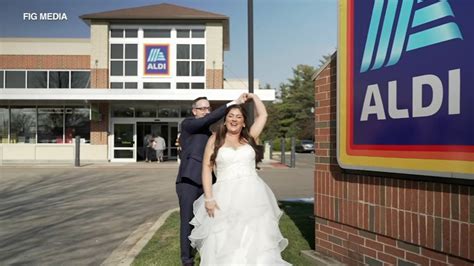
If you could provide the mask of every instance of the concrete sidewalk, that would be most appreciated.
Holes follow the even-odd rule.
[[[172,169],[180,167],[178,161],[167,161],[159,163],[155,162],[149,162],[149,163],[141,161],[142,162],[82,162],[78,168],[109,168],[132,169],[152,169],[156,168]],[[51,161],[43,161],[37,162],[33,161],[27,162],[4,162],[0,166],[0,168],[76,168],[74,162],[66,161],[61,161],[57,162]],[[257,165],[261,168],[286,168],[289,166],[283,165],[278,161],[276,160],[265,159]]]

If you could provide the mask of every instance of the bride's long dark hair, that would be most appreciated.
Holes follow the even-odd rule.
[[[225,142],[226,132],[227,134],[227,129],[224,123],[227,116],[230,111],[234,109],[238,109],[242,113],[244,120],[244,125],[247,125],[247,115],[245,110],[242,105],[232,105],[227,108],[225,113],[224,120],[220,122],[216,133],[216,137],[214,145],[214,151],[210,159],[211,165],[215,165],[215,161],[218,153],[219,148],[223,146]],[[243,127],[240,133],[239,142],[244,142],[249,144],[254,150],[256,155],[255,158],[256,164],[262,161],[263,155],[261,151],[257,147],[255,139],[250,135],[248,127]]]

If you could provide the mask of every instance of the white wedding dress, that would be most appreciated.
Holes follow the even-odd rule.
[[[205,209],[203,195],[194,202],[194,217],[191,223],[194,227],[189,238],[193,247],[197,248],[201,257],[201,265],[291,265],[282,259],[280,253],[287,246],[288,242],[281,234],[278,223],[282,213],[277,204],[274,194],[257,174],[255,167],[255,152],[250,145],[246,144],[236,149],[225,147],[220,147],[216,160],[216,171],[217,181],[212,188],[214,197],[220,209],[215,211],[215,218],[210,218]]]

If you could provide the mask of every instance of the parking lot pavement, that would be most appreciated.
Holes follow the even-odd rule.
[[[165,210],[178,206],[174,190],[175,169],[140,169],[71,169],[40,168],[30,169],[11,168],[7,169],[1,168],[0,173],[0,265],[10,264],[33,265],[98,265],[136,228],[143,223],[155,221]]]
[[[140,227],[153,225],[160,215],[178,206],[174,182],[177,169],[176,165],[170,163],[167,167],[164,163],[160,167],[136,165],[99,167],[93,165],[77,168],[68,166],[0,167],[0,265],[18,264],[23,265],[97,265],[103,262],[129,235]],[[313,169],[309,167],[290,169],[263,167],[258,173],[272,189],[278,199],[301,197],[313,197]]]

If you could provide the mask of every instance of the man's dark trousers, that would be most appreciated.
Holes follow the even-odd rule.
[[[195,184],[181,182],[183,183],[176,184],[176,191],[178,195],[180,206],[180,217],[181,221],[191,221],[194,216],[192,207],[194,202],[203,192],[202,186]],[[181,223],[180,228],[180,241],[181,259],[184,264],[189,263],[193,263],[193,251],[190,245],[190,241],[188,237],[190,235],[193,228],[190,224]]]

